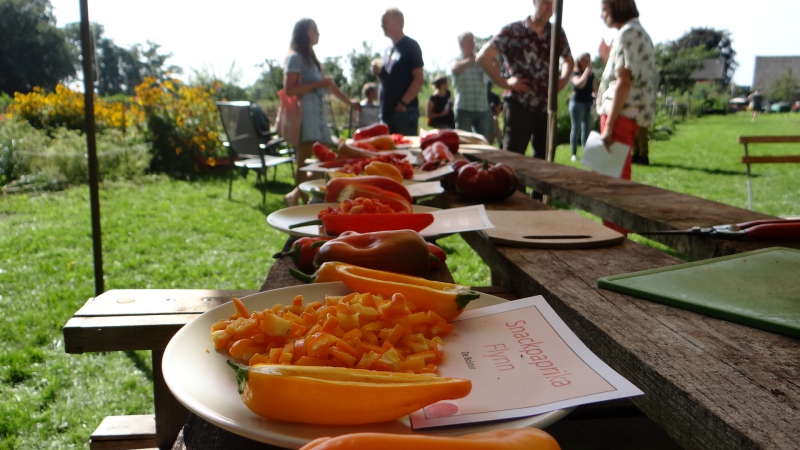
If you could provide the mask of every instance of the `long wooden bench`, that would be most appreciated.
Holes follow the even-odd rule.
[[[744,147],[744,155],[740,161],[746,165],[748,203],[748,209],[753,210],[753,201],[750,164],[772,163],[800,163],[800,155],[776,156],[749,156],[748,144],[800,143],[800,136],[739,136],[738,140]]]
[[[768,215],[643,184],[610,177],[592,172],[528,157],[505,151],[490,151],[466,155],[469,159],[486,159],[492,163],[503,162],[513,167],[520,180],[524,185],[605,219],[634,232],[686,229],[696,226],[709,226],[776,218]],[[648,237],[695,259],[704,259],[775,246],[800,248],[800,241],[760,242],[732,241],[688,235],[654,235]]]

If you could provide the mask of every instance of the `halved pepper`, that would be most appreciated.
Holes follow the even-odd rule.
[[[419,434],[358,433],[319,438],[303,446],[300,450],[370,450],[374,449],[389,450],[404,450],[408,449],[421,450],[559,450],[560,447],[554,438],[544,431],[533,428],[504,428],[486,432],[456,436],[435,436]]]
[[[359,183],[346,185],[339,193],[336,202],[340,203],[348,199],[354,200],[357,198],[366,198],[375,199],[386,205],[396,212],[401,213],[411,213],[412,209],[411,203],[398,193],[390,191],[368,184],[360,184]]]
[[[397,148],[393,139],[392,136],[387,133],[386,134],[360,139],[355,139],[353,144],[367,144],[373,146],[378,150],[392,150]]]
[[[358,176],[360,177],[340,178],[334,178],[327,182],[324,202],[337,202],[342,189],[351,184],[371,185],[389,191],[394,192],[400,195],[412,204],[413,200],[406,187],[395,179],[390,178],[383,176]]]
[[[429,375],[383,372],[359,369],[271,364],[258,364],[254,366],[245,366],[236,364],[227,362],[235,371],[239,394],[246,406],[257,415],[272,419],[306,423],[330,425],[350,425],[382,422],[397,419],[426,406],[442,400],[462,398],[468,395],[472,386],[469,380],[453,378],[443,378]]]
[[[402,183],[404,176],[402,172],[394,165],[390,163],[378,161],[372,161],[364,167],[364,172],[366,175],[379,176],[389,178],[400,183]]]
[[[385,135],[389,134],[389,129],[387,125],[382,123],[376,123],[365,127],[359,128],[355,131],[354,140],[360,140],[365,139],[376,136]]]
[[[291,271],[293,276],[302,281],[316,283],[334,281],[342,281],[347,287],[356,292],[369,293],[390,298],[397,293],[401,294],[421,311],[431,311],[448,321],[458,316],[469,302],[480,297],[479,293],[465,286],[429,280],[423,278],[367,268],[341,263],[325,263],[318,269],[317,274],[309,276],[296,271]],[[332,268],[337,272],[334,276]]]
[[[337,261],[380,270],[384,270],[418,276],[424,276],[428,273],[430,250],[424,238],[418,232],[407,230],[386,231],[367,233],[347,232],[336,238],[328,241],[320,247],[314,259],[314,264],[318,265],[330,261]]]
[[[361,233],[392,230],[409,229],[419,232],[428,227],[435,220],[431,213],[376,213],[374,214],[328,214],[319,219],[292,225],[288,228],[295,228],[310,225],[322,225],[326,234],[333,236],[337,236],[347,231],[355,231]]]

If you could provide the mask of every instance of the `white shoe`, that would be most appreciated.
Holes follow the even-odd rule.
[[[571,157],[571,161],[574,162],[578,161],[577,160],[577,156],[573,154]]]

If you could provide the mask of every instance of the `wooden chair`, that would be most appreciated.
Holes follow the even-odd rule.
[[[231,165],[229,188],[229,201],[232,196],[232,183],[236,168],[244,171],[244,177],[251,169],[257,173],[256,186],[262,192],[262,203],[266,203],[267,183],[267,169],[273,167],[273,182],[276,178],[277,165],[289,163],[294,167],[294,159],[290,156],[278,156],[280,149],[287,147],[284,139],[277,137],[272,133],[265,135],[257,131],[251,111],[250,103],[245,101],[237,101],[233,102],[216,102],[227,137],[227,144]]]
[[[753,210],[753,201],[750,164],[763,163],[800,163],[800,155],[778,156],[750,156],[748,149],[748,144],[779,143],[800,143],[800,135],[794,136],[739,136],[738,140],[744,147],[744,156],[741,158],[741,162],[746,165],[748,206],[748,209]]]

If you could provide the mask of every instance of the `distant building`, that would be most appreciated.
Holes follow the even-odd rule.
[[[762,92],[769,90],[775,80],[791,69],[795,77],[800,78],[800,56],[756,56],[755,69],[753,83],[751,87],[752,90],[758,90]]]
[[[703,60],[703,66],[691,74],[690,78],[695,81],[701,83],[722,83],[725,78],[725,62],[723,58],[711,58]]]

